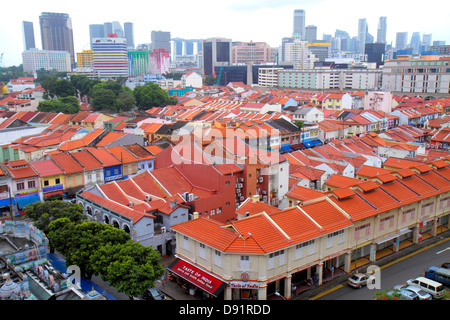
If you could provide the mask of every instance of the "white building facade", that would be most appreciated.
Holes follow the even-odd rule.
[[[24,73],[28,73],[33,74],[38,70],[42,69],[46,70],[50,70],[54,69],[60,72],[71,72],[71,64],[70,55],[68,51],[54,51],[44,50],[33,49],[22,52],[23,64],[23,69]]]

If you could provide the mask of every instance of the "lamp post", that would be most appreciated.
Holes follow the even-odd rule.
[[[287,300],[285,297],[278,292],[275,292],[275,296],[276,295],[280,297],[284,300]]]
[[[367,237],[361,237],[356,240],[355,251],[355,273],[357,273],[357,267],[356,263],[357,259],[357,248],[358,242],[360,239],[371,240]]]

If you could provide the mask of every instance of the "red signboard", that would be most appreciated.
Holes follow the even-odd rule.
[[[227,284],[212,275],[180,259],[177,259],[167,268],[171,271],[188,281],[194,285],[211,294],[217,296],[223,290],[226,285]]]

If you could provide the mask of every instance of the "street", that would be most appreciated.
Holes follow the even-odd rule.
[[[392,262],[381,268],[380,277],[381,289],[375,289],[371,290],[366,287],[359,289],[355,289],[344,283],[327,291],[327,293],[316,299],[319,300],[371,300],[378,291],[382,291],[386,289],[390,290],[396,285],[403,284],[409,279],[423,275],[427,268],[431,266],[441,266],[442,263],[450,261],[450,239],[447,239],[438,245],[434,244],[427,247],[422,251],[417,253],[413,253],[401,259]]]

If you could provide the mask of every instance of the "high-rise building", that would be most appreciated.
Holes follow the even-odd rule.
[[[308,42],[301,40],[299,36],[293,40],[295,41],[286,44],[285,49],[285,54],[286,62],[292,62],[294,69],[310,69],[314,67],[314,60],[308,50]]]
[[[93,65],[94,71],[98,72],[100,79],[116,79],[120,77],[128,77],[128,59],[127,54],[126,39],[111,35],[107,38],[99,38],[95,39],[92,45],[93,53]]]
[[[214,66],[221,65],[231,65],[232,49],[232,43],[231,39],[217,38],[210,38],[203,41],[203,68],[205,76],[209,76],[213,75],[214,70]]]
[[[71,19],[67,13],[59,13],[43,12],[40,17],[40,23],[42,46],[43,50],[68,51],[70,55],[72,69],[75,64],[73,33]]]
[[[400,50],[407,48],[408,44],[408,32],[397,32],[396,35],[395,49]]]
[[[91,24],[90,26],[89,24],[90,42],[90,46],[92,50],[92,45],[93,39],[107,37],[107,34],[105,34],[105,28],[103,24]]]
[[[315,42],[317,43],[308,43],[308,48],[309,52],[315,55],[315,58],[319,58],[317,59],[322,62],[331,57],[331,43],[319,42]]]
[[[170,73],[170,51],[164,50],[166,49],[158,48],[160,49],[155,49],[151,52],[149,54],[149,68],[150,74],[163,74]]]
[[[171,34],[170,32],[160,31],[152,31],[151,34],[151,50],[160,49],[165,49],[165,50],[170,52],[171,48],[171,42],[170,44],[171,38]]]
[[[293,30],[293,34],[299,34],[302,40],[305,40],[305,11],[301,9],[296,9],[298,10],[294,10]]]
[[[367,62],[376,62],[378,67],[384,63],[385,47],[385,43],[369,43],[365,44],[365,54],[367,54]]]
[[[358,26],[358,45],[357,49],[359,53],[364,54],[366,40],[368,31],[368,27],[367,22],[365,18],[361,18],[363,19],[359,19]]]
[[[317,26],[312,25],[308,25],[305,29],[305,40],[309,42],[313,42],[317,40]]]
[[[383,17],[385,16],[379,18],[379,22],[377,32],[377,43],[386,43],[387,24],[387,17]]]
[[[271,48],[267,43],[263,42],[241,42],[235,43],[232,47],[232,62],[235,63],[248,63],[246,62],[259,63],[257,64],[264,63],[270,61],[271,55]]]
[[[80,68],[92,68],[93,66],[93,51],[91,50],[84,50],[81,52],[77,52],[77,67]]]
[[[36,48],[35,41],[33,24],[32,22],[24,21],[22,22],[23,30],[24,50],[29,50],[33,48]]]
[[[125,22],[124,25],[124,35],[127,41],[127,48],[132,49],[136,48],[135,47],[134,40],[134,28],[133,23],[129,22]]]
[[[422,44],[426,47],[427,51],[429,47],[430,47],[432,43],[432,35],[431,33],[429,34],[423,34],[422,37]]]
[[[24,51],[22,54],[23,62],[23,69],[24,73],[28,73],[33,74],[38,70],[42,69],[47,70],[52,70],[54,69],[60,72],[70,72],[72,69],[70,55],[68,51],[45,50],[32,49]]]
[[[410,46],[412,49],[413,50],[413,54],[415,54],[419,53],[419,48],[421,40],[420,33],[421,32],[413,32],[411,37]]]
[[[112,24],[112,33],[117,35],[118,38],[124,38],[124,32],[121,25],[119,21],[113,21]]]
[[[145,75],[149,74],[150,72],[149,55],[152,51],[128,51],[127,55],[128,55],[129,76],[136,76],[140,74]]]

